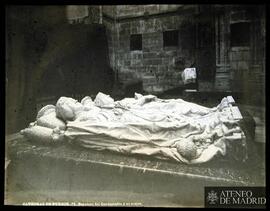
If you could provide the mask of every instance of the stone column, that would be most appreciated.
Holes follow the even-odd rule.
[[[251,21],[247,11],[244,6],[240,7],[236,6],[231,8],[230,13],[230,22],[229,20],[230,27],[230,44],[229,57],[231,70],[230,75],[231,83],[232,87],[232,91],[239,92],[241,93],[242,100],[245,102],[249,102],[249,92],[250,94],[249,78],[251,77],[250,72],[251,48],[250,50],[251,42],[251,30],[250,26]],[[247,42],[243,42],[245,36],[249,37]],[[241,25],[246,29],[245,31],[241,30]]]

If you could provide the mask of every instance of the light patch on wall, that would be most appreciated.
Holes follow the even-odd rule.
[[[89,15],[88,6],[84,5],[86,6],[78,5],[80,6],[76,5],[70,5],[66,7],[66,15],[69,22],[71,22],[75,20],[84,18],[88,16]]]

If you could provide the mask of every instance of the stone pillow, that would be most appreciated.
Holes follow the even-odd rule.
[[[59,142],[64,140],[64,131],[59,130],[58,128],[54,129],[49,128],[41,126],[35,125],[24,129],[25,130],[21,130],[21,134],[25,136],[29,140],[45,144],[47,144]]]
[[[60,128],[58,129],[64,130],[66,129],[66,125],[65,122],[58,118],[57,118],[55,110],[55,106],[51,105],[48,105],[44,107],[38,112],[36,121],[38,126],[41,126],[53,129],[56,128]]]
[[[37,114],[36,119],[40,118],[40,117],[50,113],[53,112],[55,112],[55,106],[50,104],[48,105],[47,105],[43,107],[39,110]]]

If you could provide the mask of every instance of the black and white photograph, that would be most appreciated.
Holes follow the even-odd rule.
[[[266,142],[265,117],[266,5],[230,4],[119,4],[113,5],[5,5],[5,129],[4,204],[25,206],[150,207],[167,207],[266,208]]]

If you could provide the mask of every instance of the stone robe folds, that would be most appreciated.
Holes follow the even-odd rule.
[[[160,99],[153,95],[143,95],[135,93],[134,98],[125,98],[119,101],[115,101],[108,95],[102,93],[98,93],[94,101],[88,96],[84,98],[79,102],[71,98],[61,97],[54,107],[51,105],[46,107],[52,112],[45,112],[46,108],[40,111],[36,121],[32,125],[21,132],[30,138],[36,126],[45,126],[49,124],[40,125],[38,119],[47,115],[51,115],[55,122],[59,124],[58,120],[62,120],[61,128],[57,125],[50,127],[51,131],[50,135],[54,141],[61,140],[71,142],[89,148],[99,150],[108,150],[126,154],[135,154],[152,156],[163,159],[172,159],[176,161],[188,164],[203,163],[209,161],[217,155],[226,155],[227,142],[241,142],[245,148],[245,136],[238,123],[242,117],[237,107],[232,105],[231,97],[225,97],[217,107],[209,108],[185,101],[181,99]],[[62,127],[64,122],[66,127]]]

